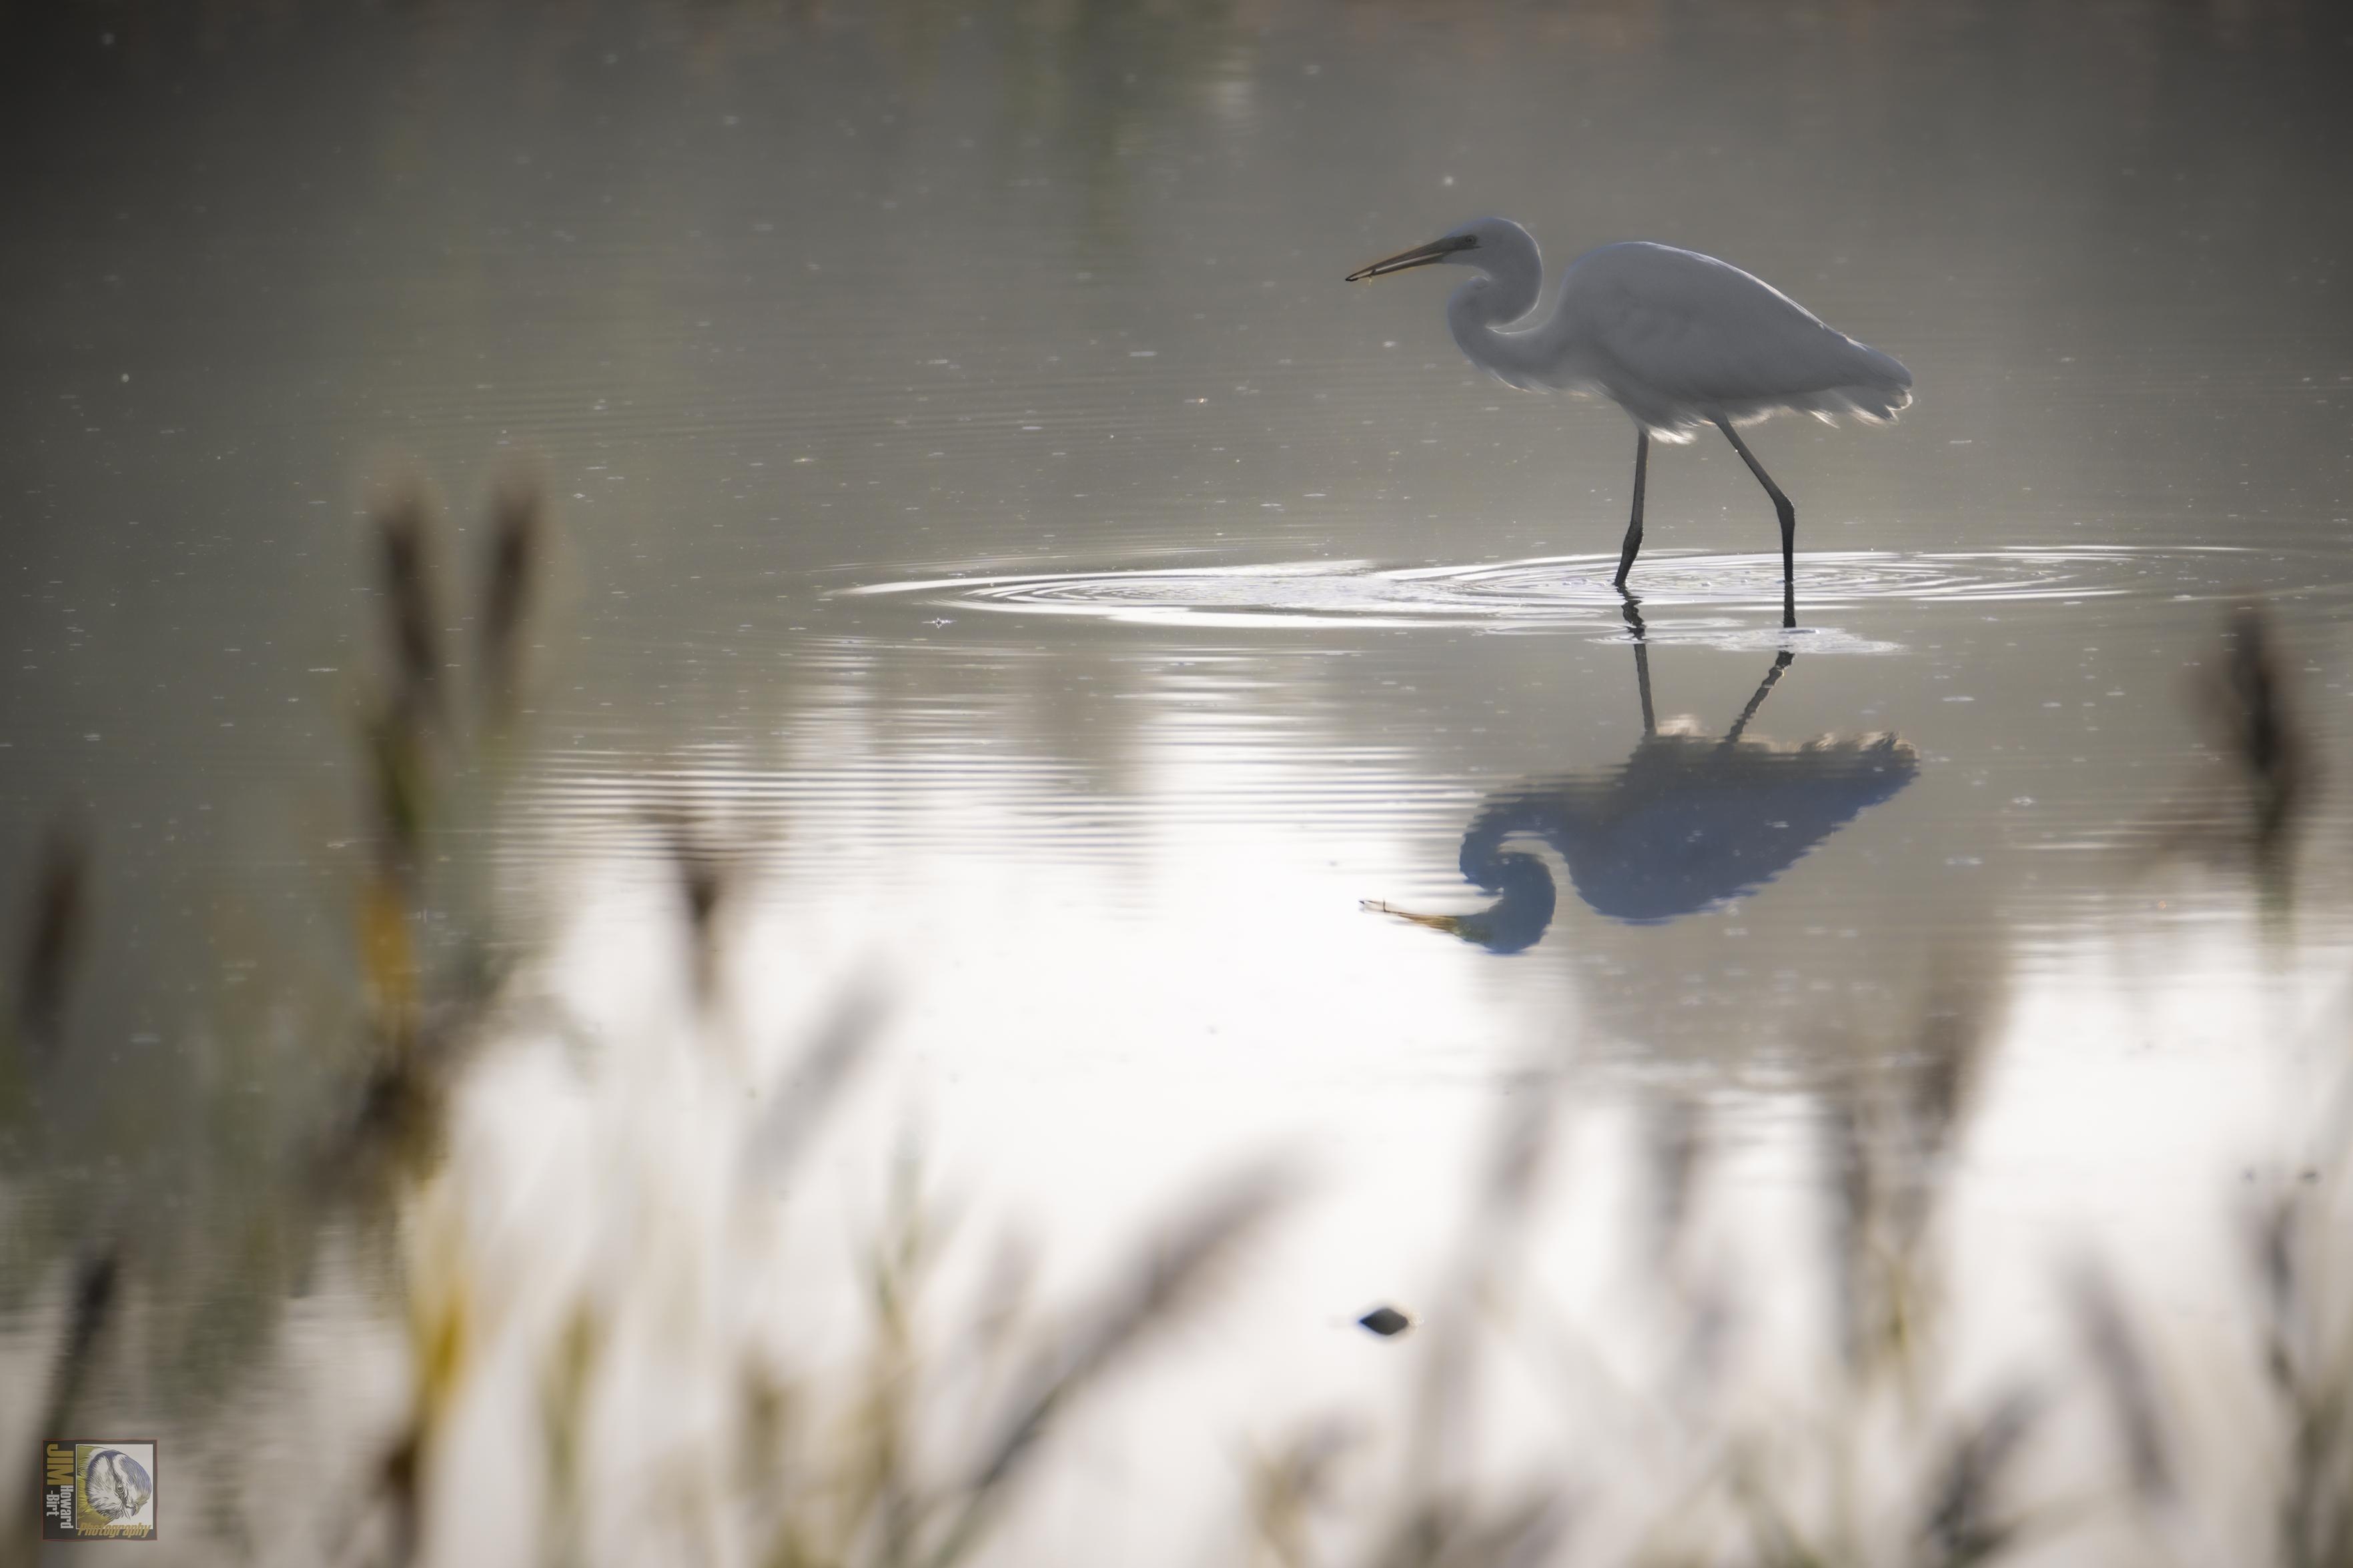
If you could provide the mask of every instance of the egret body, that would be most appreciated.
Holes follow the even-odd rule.
[[[1732,265],[1692,251],[1645,241],[1609,244],[1584,253],[1565,268],[1549,310],[1538,312],[1544,273],[1539,247],[1528,231],[1512,220],[1490,216],[1349,274],[1352,282],[1428,265],[1459,265],[1473,274],[1449,297],[1446,314],[1455,342],[1472,363],[1516,388],[1599,395],[1620,405],[1639,426],[1631,512],[1615,582],[1622,592],[1641,542],[1648,448],[1651,437],[1683,444],[1704,426],[1719,428],[1771,498],[1779,522],[1784,569],[1784,625],[1794,626],[1794,508],[1743,441],[1736,427],[1781,412],[1803,412],[1831,422],[1842,415],[1886,423],[1910,404],[1912,377],[1899,362],[1831,328],[1787,296]]]

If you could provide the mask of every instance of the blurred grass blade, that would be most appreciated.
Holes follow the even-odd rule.
[[[2178,1467],[2163,1403],[2150,1364],[2119,1299],[2112,1279],[2105,1270],[2088,1262],[2077,1267],[2069,1282],[2069,1295],[2079,1330],[2128,1463],[2132,1487],[2146,1505],[2170,1502],[2178,1493]]]
[[[25,1042],[45,1060],[55,1054],[64,1040],[70,990],[85,942],[89,854],[80,837],[67,828],[52,828],[44,845],[35,883],[19,973],[16,1022]]]
[[[547,512],[539,483],[521,476],[511,476],[496,489],[491,509],[491,539],[478,627],[478,646],[483,697],[496,718],[502,721],[512,714],[522,689],[526,631],[540,595],[547,548]]]
[[[998,1434],[974,1469],[938,1545],[925,1560],[929,1568],[941,1568],[962,1559],[977,1542],[1005,1491],[1060,1410],[1145,1339],[1192,1304],[1215,1273],[1287,1200],[1296,1184],[1284,1170],[1269,1165],[1234,1177],[1147,1243],[1100,1300],[1080,1314],[1039,1357],[995,1428]]]
[[[2041,1419],[2045,1402],[2035,1390],[2021,1387],[2000,1399],[1982,1419],[1962,1430],[1954,1440],[1921,1532],[1923,1568],[1968,1568],[2003,1554],[2019,1534],[2021,1521],[2003,1511],[2000,1496],[2009,1472]]]
[[[792,1068],[745,1143],[744,1164],[747,1179],[774,1182],[791,1169],[849,1079],[870,1055],[874,1039],[890,1008],[879,982],[869,976],[849,987],[815,1038]]]
[[[444,662],[440,631],[442,611],[437,562],[438,508],[421,480],[404,480],[375,510],[379,581],[395,707],[417,721],[438,715]]]

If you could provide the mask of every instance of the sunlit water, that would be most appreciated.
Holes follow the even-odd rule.
[[[863,984],[889,996],[880,1044],[796,1220],[828,1260],[876,1214],[898,1142],[991,1228],[1033,1232],[1051,1293],[1096,1279],[1139,1221],[1240,1160],[1282,1152],[1314,1184],[1255,1266],[1092,1423],[1023,1516],[1012,1561],[1183,1562],[1219,1551],[1193,1499],[1233,1500],[1237,1447],[1328,1408],[1391,1413],[1405,1356],[1348,1325],[1375,1302],[1435,1303],[1498,1106],[1539,1081],[1570,1106],[1541,1269],[1606,1340],[1651,1107],[1690,1101],[1710,1120],[1711,1228],[1773,1322],[1805,1319],[1824,1095],[1909,1057],[1931,1003],[1994,1019],[1949,1196],[1961,1379],[2067,1355],[2053,1274],[2095,1253],[2141,1286],[2171,1343],[2237,1344],[2236,1186],[2288,1169],[2353,939],[2343,894],[2353,377],[2341,40],[2322,11],[1522,10],[1303,5],[1213,9],[411,11],[10,23],[11,128],[66,153],[26,177],[0,270],[11,679],[0,690],[0,887],[24,887],[49,823],[79,826],[97,868],[70,1072],[23,1091],[46,1131],[8,1144],[10,1386],[37,1387],[75,1233],[50,1211],[103,1191],[135,1235],[149,1337],[115,1350],[79,1423],[161,1435],[191,1558],[211,1552],[195,1473],[224,1386],[253,1385],[230,1428],[314,1432],[353,1477],[374,1452],[318,1390],[390,1420],[401,1352],[362,1245],[306,1269],[284,1323],[243,1339],[205,1314],[267,1273],[235,1247],[286,1208],[270,1160],[231,1165],[174,1114],[200,1100],[231,1126],[329,1052],[299,997],[353,985],[356,716],[378,660],[363,513],[370,477],[412,464],[450,501],[452,588],[471,587],[484,482],[518,458],[543,476],[564,533],[522,731],[457,839],[523,994],[620,1055],[674,1038],[691,1009],[670,825],[683,819],[734,871],[721,950],[738,1068],[761,1098],[831,998]],[[1634,615],[1610,586],[1632,456],[1615,410],[1506,391],[1461,363],[1429,274],[1344,287],[1347,269],[1487,210],[1528,222],[1556,264],[1588,244],[1641,235],[1723,254],[1912,366],[1919,402],[1889,431],[1771,423],[1751,443],[1799,506],[1798,629],[1781,629],[1770,507],[1721,443],[1655,449]],[[2212,716],[2227,608],[2269,605],[2326,784],[2283,891],[2227,850],[2241,799]],[[487,1079],[483,1169],[595,1173],[623,1141],[525,1054]],[[708,1135],[720,1089],[669,1083],[657,1061],[614,1071],[657,1106],[638,1157],[657,1171]],[[545,1195],[551,1235],[593,1234],[598,1205]]]
[[[1370,562],[1276,563],[1262,566],[963,577],[871,585],[849,593],[908,595],[942,607],[1094,616],[1146,622],[1194,621],[1215,625],[1349,623],[1382,626],[1447,626],[1501,631],[1524,623],[1548,627],[1605,620],[1650,638],[1686,620],[1659,621],[1660,612],[1770,611],[1780,606],[1778,556],[1704,557],[1655,551],[1645,560],[1632,620],[1614,580],[1616,556],[1565,557],[1457,567],[1382,568]],[[1898,554],[1878,552],[1809,552],[1805,604],[1812,617],[1883,599],[1995,604],[2163,595],[2177,603],[2260,595],[2256,575],[2278,575],[2302,597],[2318,596],[2307,580],[2330,556],[2292,557],[2211,545],[2169,558],[2126,548]],[[1834,646],[1835,628],[1799,627],[1785,641],[1792,649]],[[2228,573],[2241,578],[2225,595],[2215,585]]]

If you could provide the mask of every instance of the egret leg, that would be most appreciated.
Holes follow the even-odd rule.
[[[1647,653],[1647,629],[1640,612],[1640,599],[1621,588],[1621,613],[1633,636],[1633,650],[1638,690],[1645,736],[1655,734],[1656,727]]]
[[[1736,741],[1773,688],[1794,659],[1794,650],[1785,649],[1778,654],[1775,663],[1725,737],[1725,744],[1728,745]]]
[[[1638,689],[1644,735],[1648,737],[1656,734],[1656,724],[1647,654],[1647,643],[1638,641],[1633,648]]]
[[[1621,616],[1638,644],[1647,638],[1647,627],[1640,610],[1641,599],[1621,588]]]
[[[1795,515],[1793,506],[1736,433],[1729,419],[1719,417],[1714,421],[1773,500],[1780,528],[1784,570],[1784,627],[1796,626],[1794,602],[1794,544]]]
[[[1622,544],[1621,557],[1613,585],[1623,590],[1641,542],[1643,528],[1643,513],[1649,438],[1647,427],[1638,426],[1638,445],[1633,483],[1630,521]]]

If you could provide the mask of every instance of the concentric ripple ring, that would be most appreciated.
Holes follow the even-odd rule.
[[[840,591],[844,595],[903,595],[943,607],[1000,613],[1072,616],[1160,624],[1472,627],[1499,630],[1617,623],[1625,601],[1611,584],[1615,557],[1588,553],[1470,565],[1399,568],[1361,561],[1323,561],[1248,565],[954,577],[871,584]],[[1800,609],[1816,613],[1874,602],[1985,604],[2130,598],[2204,600],[2228,595],[2276,554],[2232,545],[2159,549],[2109,546],[1930,552],[1816,552],[1797,558]],[[1778,612],[1781,602],[1778,554],[1662,553],[1643,558],[1635,588],[1644,614]]]

